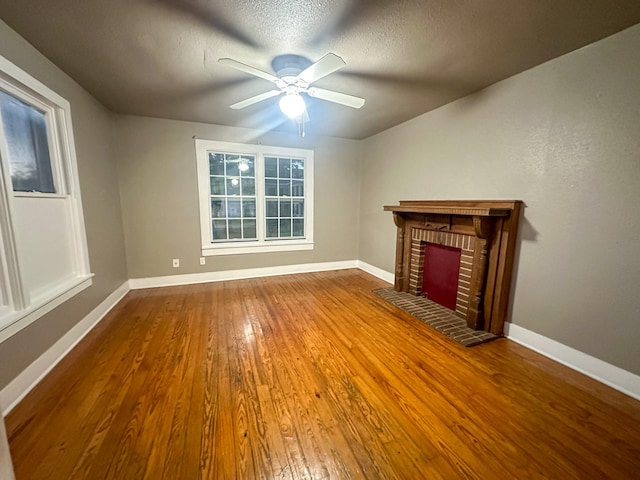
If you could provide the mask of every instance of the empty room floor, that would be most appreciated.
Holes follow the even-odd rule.
[[[486,479],[635,479],[640,471],[640,403],[504,338],[470,348],[463,347],[374,295],[371,290],[389,285],[357,269],[131,291],[6,418],[17,479],[251,479],[255,478]]]

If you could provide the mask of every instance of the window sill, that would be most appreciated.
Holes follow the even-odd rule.
[[[0,318],[0,343],[26,327],[55,308],[87,288],[92,285],[92,280],[93,274],[82,276],[74,277],[57,288],[50,290],[40,297],[40,300],[35,302],[26,309],[17,311],[12,311]]]
[[[60,199],[65,199],[69,198],[69,194],[50,193],[34,192],[12,191],[14,197],[31,198],[39,198]]]
[[[292,251],[313,250],[315,244],[311,241],[275,242],[267,242],[258,244],[254,243],[248,244],[238,244],[231,246],[227,244],[207,245],[202,247],[202,256],[232,255],[258,253],[281,252]]]

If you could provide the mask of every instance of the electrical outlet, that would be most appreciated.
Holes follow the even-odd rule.
[[[206,263],[205,257],[200,257],[199,261],[200,265],[205,265]]]
[[[173,268],[178,268],[180,266],[180,262],[179,259],[173,259]]]

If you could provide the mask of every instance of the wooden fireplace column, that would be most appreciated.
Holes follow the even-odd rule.
[[[385,206],[383,210],[392,212],[397,231],[395,275],[394,290],[408,292],[412,262],[411,248],[414,229],[428,230],[445,234],[449,233],[474,237],[473,262],[468,310],[465,318],[469,327],[479,330],[484,330],[498,335],[503,333],[503,325],[507,315],[516,243],[517,231],[521,210],[522,202],[517,200],[501,201],[401,201],[399,206]]]

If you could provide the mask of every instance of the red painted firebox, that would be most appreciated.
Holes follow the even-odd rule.
[[[422,293],[429,299],[452,310],[455,310],[460,266],[461,249],[429,243],[425,243],[425,250]]]

